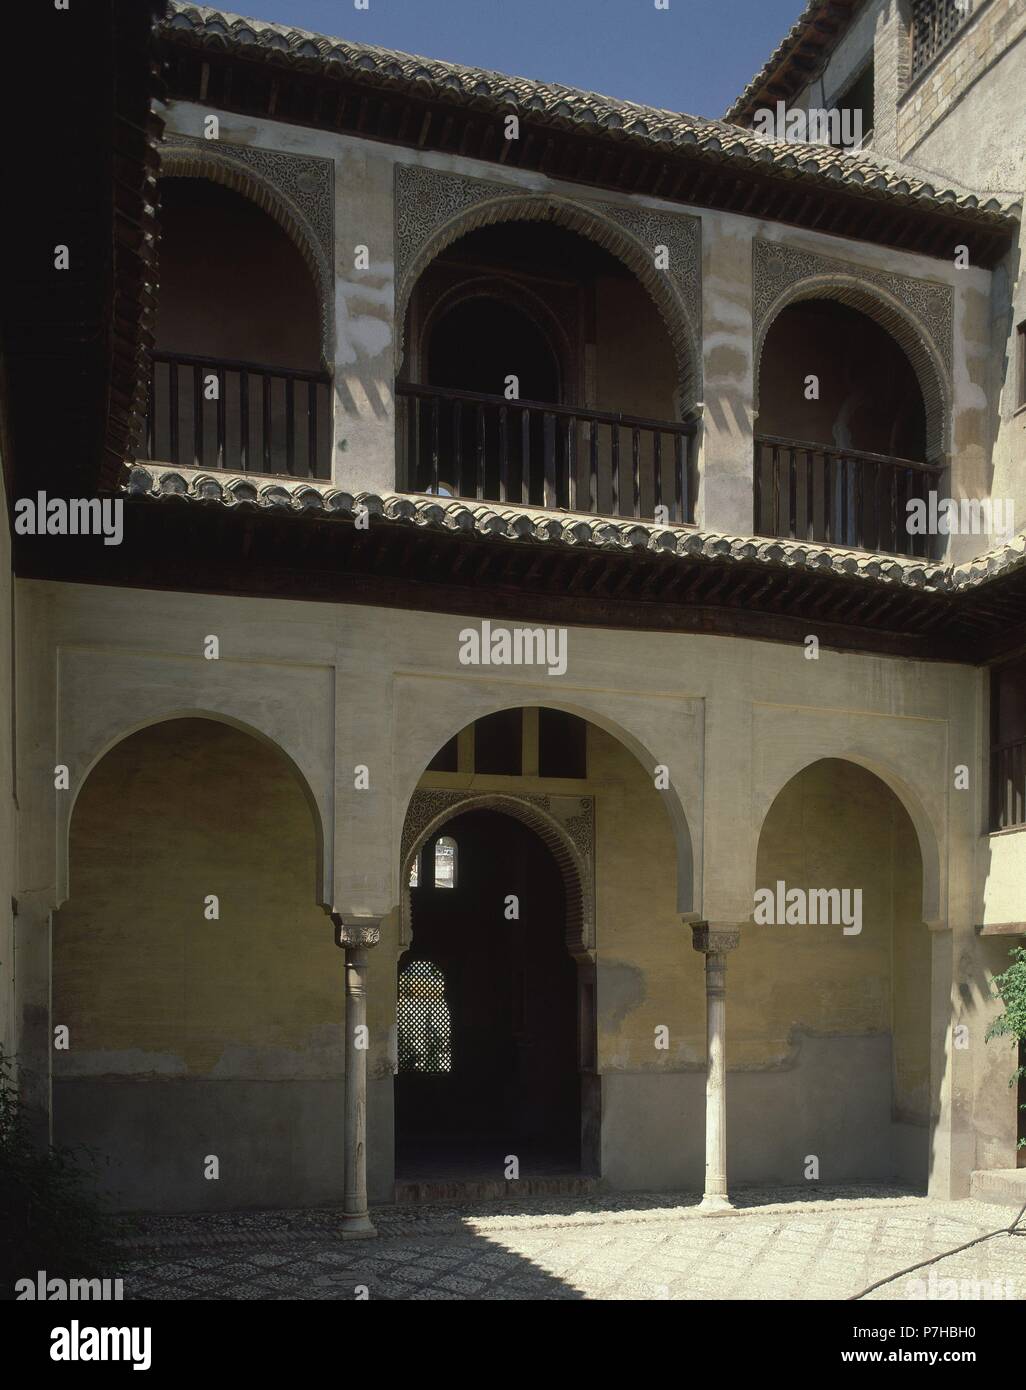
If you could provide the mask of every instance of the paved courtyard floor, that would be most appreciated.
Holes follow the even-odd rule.
[[[735,1196],[739,1211],[721,1216],[698,1215],[696,1197],[682,1194],[620,1194],[582,1198],[545,1198],[462,1207],[402,1206],[375,1209],[378,1239],[342,1242],[336,1210],[139,1218],[126,1238],[125,1297],[165,1300],[245,1299],[250,1300],[512,1300],[599,1299],[660,1300],[803,1299],[842,1300],[854,1297],[881,1279],[890,1281],[865,1295],[868,1299],[1026,1299],[1026,1218],[1009,1234],[1016,1210],[971,1201],[937,1202],[899,1188],[857,1187],[815,1190],[752,1190]],[[927,1259],[937,1261],[910,1274],[898,1272]]]

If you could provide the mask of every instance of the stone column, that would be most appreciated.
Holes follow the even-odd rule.
[[[332,918],[336,928],[336,943],[345,951],[345,1075],[343,1239],[374,1238],[377,1234],[368,1212],[366,1163],[367,1065],[368,1049],[366,991],[367,950],[380,940],[380,919],[333,913]]]
[[[737,947],[740,937],[740,928],[698,923],[692,925],[693,947],[706,956],[707,1064],[706,1099],[706,1161],[704,1193],[700,1209],[709,1213],[733,1209],[727,1194],[726,1157],[726,1090],[725,1023],[726,953]]]

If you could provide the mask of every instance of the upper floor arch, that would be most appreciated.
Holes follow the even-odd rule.
[[[324,216],[318,205],[324,198],[311,199],[309,175],[304,182],[304,170],[292,169],[289,155],[275,151],[262,152],[247,146],[234,146],[174,136],[161,147],[160,177],[163,182],[183,178],[204,180],[235,192],[274,221],[297,249],[312,279],[317,302],[320,365],[327,369],[333,360],[333,314],[335,270],[324,228],[316,225]]]
[[[158,274],[154,346],[151,356],[144,458],[181,467],[321,479],[330,478],[333,447],[332,368],[335,277],[330,201],[331,161],[174,135],[161,148]]]
[[[696,410],[701,397],[701,356],[698,325],[694,307],[690,308],[680,287],[680,277],[692,278],[695,266],[674,266],[675,247],[669,248],[670,266],[659,265],[655,243],[648,244],[602,209],[553,194],[522,191],[496,192],[494,185],[485,185],[483,193],[453,214],[438,220],[419,240],[401,271],[396,290],[396,321],[403,335],[399,342],[399,366],[405,349],[407,316],[414,289],[426,269],[455,242],[477,230],[506,223],[547,223],[575,233],[610,253],[626,267],[645,290],[657,310],[672,350],[675,382],[674,407],[677,419],[685,419]],[[465,185],[473,189],[473,180],[460,180]]]
[[[924,461],[937,466],[945,464],[950,446],[951,389],[949,372],[931,332],[895,297],[878,284],[861,280],[854,274],[829,273],[804,277],[786,288],[773,300],[756,327],[754,349],[755,408],[761,417],[764,406],[761,386],[764,350],[768,339],[779,319],[791,307],[815,302],[836,304],[855,311],[881,328],[901,351],[915,376],[925,413]],[[868,372],[873,364],[865,363]]]

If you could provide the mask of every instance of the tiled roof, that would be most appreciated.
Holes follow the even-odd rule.
[[[971,590],[991,579],[1026,565],[1026,534],[962,564],[942,565],[923,560],[783,539],[726,535],[687,527],[661,526],[650,523],[415,494],[352,494],[325,484],[295,483],[233,475],[218,477],[209,473],[136,464],[124,489],[130,497],[296,515],[310,514],[351,520],[361,511],[393,523],[510,542],[532,542],[595,550],[643,551],[724,562],[758,562],[779,567],[831,573],[929,593],[946,594]]]
[[[949,208],[965,216],[993,223],[1009,223],[1022,208],[1015,195],[977,194],[888,163],[861,152],[845,152],[830,147],[771,140],[728,123],[625,102],[583,90],[412,55],[339,39],[175,0],[162,29],[167,38],[263,61],[284,62],[301,70],[320,71],[379,86],[401,88],[422,96],[506,113],[514,111],[555,126],[620,141],[633,141],[755,171],[772,172],[871,197],[886,197],[935,210]]]
[[[724,115],[726,120],[735,120],[752,101],[757,99],[770,81],[791,57],[802,42],[811,38],[817,40],[825,47],[829,46],[816,31],[816,22],[831,12],[832,0],[809,0],[804,9],[758,73],[752,79]],[[859,8],[860,0],[851,9]]]

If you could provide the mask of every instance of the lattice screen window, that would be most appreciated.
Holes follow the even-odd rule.
[[[434,857],[434,887],[439,888],[456,888],[458,854],[457,843],[452,837],[442,836],[435,842]]]
[[[445,993],[445,978],[441,969],[428,960],[413,960],[400,970],[398,996],[398,1068],[400,1072],[445,1073],[452,1071],[450,1012]]]
[[[912,0],[912,56],[911,75],[914,80],[944,50],[970,17],[973,9],[973,0]]]

